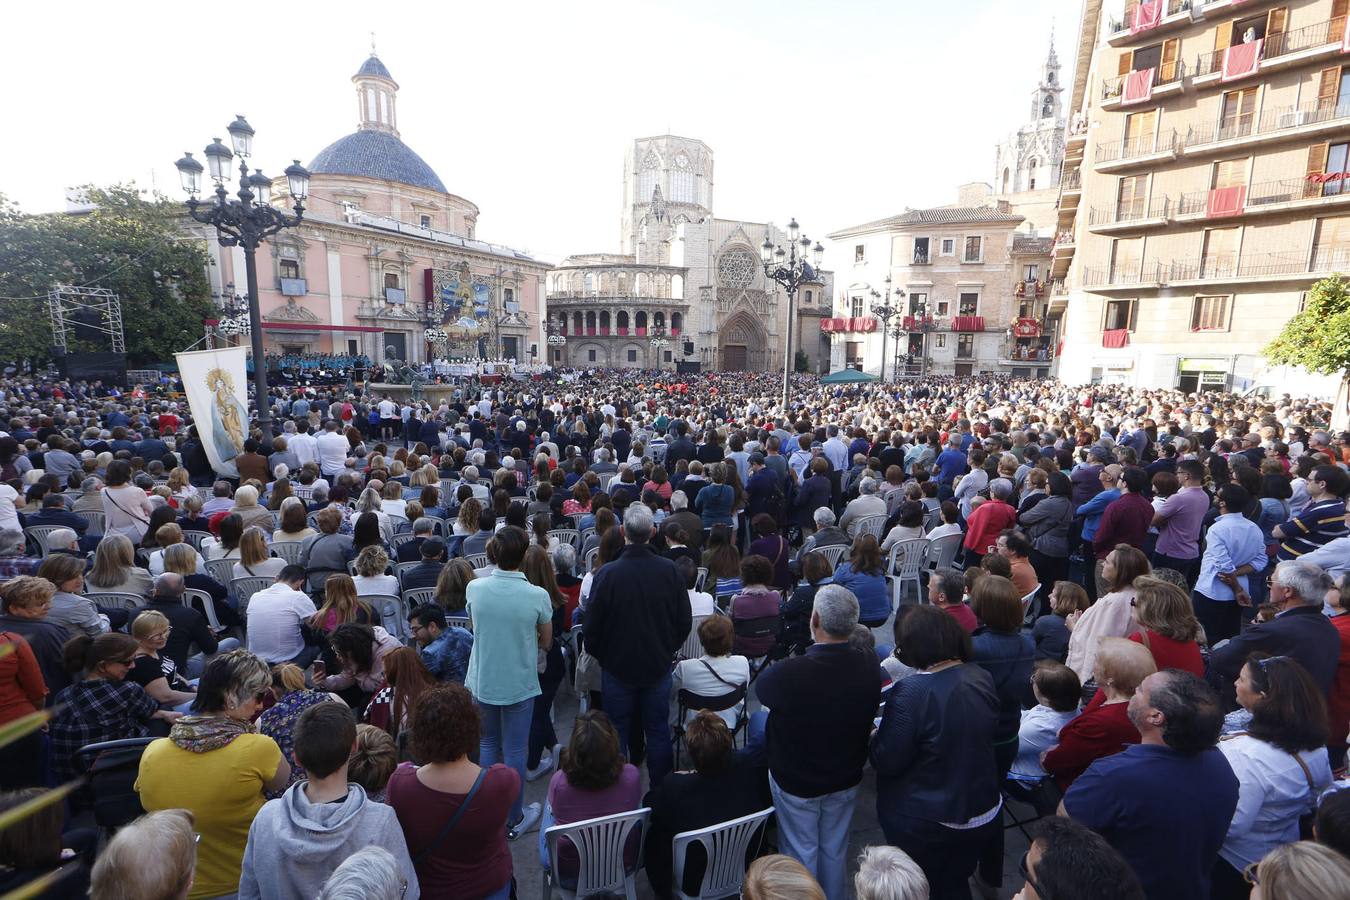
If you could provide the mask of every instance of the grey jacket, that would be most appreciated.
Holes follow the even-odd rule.
[[[1035,550],[1049,557],[1065,558],[1070,555],[1068,532],[1074,516],[1074,508],[1069,497],[1051,496],[1042,500],[1018,517],[1018,523],[1031,541]]]
[[[238,897],[242,900],[309,900],[319,896],[324,883],[343,860],[369,845],[379,846],[393,854],[408,885],[404,900],[416,900],[421,892],[400,825],[392,807],[370,800],[361,786],[349,783],[347,797],[342,802],[313,804],[305,797],[304,781],[291,785],[282,797],[266,802],[251,825],[243,859]]]

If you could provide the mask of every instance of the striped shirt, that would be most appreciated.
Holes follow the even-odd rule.
[[[1346,511],[1344,501],[1336,497],[1309,504],[1302,512],[1279,526],[1284,536],[1278,554],[1280,560],[1292,560],[1312,551],[1334,539],[1348,535],[1345,521]]]

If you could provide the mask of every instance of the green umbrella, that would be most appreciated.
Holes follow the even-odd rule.
[[[871,382],[877,381],[878,377],[856,369],[848,368],[828,374],[820,379],[821,384],[837,384]]]

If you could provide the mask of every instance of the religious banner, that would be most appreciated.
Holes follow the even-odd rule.
[[[239,477],[235,458],[242,453],[249,426],[246,366],[247,348],[241,346],[175,354],[182,382],[198,433],[213,469],[221,476]]]

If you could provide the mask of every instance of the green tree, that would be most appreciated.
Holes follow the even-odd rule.
[[[805,373],[809,371],[810,363],[810,359],[808,355],[805,351],[798,349],[795,354],[794,361],[794,365],[796,373]]]
[[[24,214],[0,195],[0,332],[0,361],[36,363],[46,359],[53,341],[45,295],[57,284],[93,285],[115,291],[120,297],[128,358],[133,365],[166,360],[201,337],[203,320],[213,312],[205,269],[207,259],[200,245],[184,237],[182,207],[159,195],[145,197],[132,185],[115,185],[105,189],[81,188],[95,208],[85,213]],[[79,326],[69,331],[71,353],[110,349],[107,337]]]
[[[1316,374],[1341,376],[1341,385],[1333,412],[1332,427],[1344,428],[1347,417],[1347,399],[1350,387],[1350,281],[1337,274],[1316,282],[1310,290],[1303,310],[1288,321],[1282,330],[1263,350],[1263,354],[1275,365],[1298,366]]]

